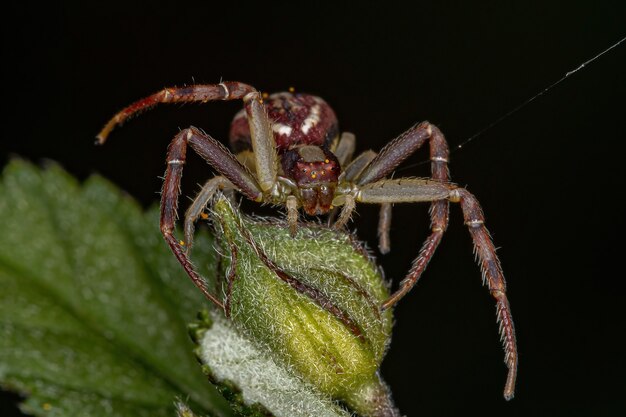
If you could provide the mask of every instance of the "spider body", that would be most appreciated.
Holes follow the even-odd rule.
[[[220,100],[242,99],[245,107],[233,120],[230,132],[230,142],[235,154],[209,135],[194,127],[182,130],[171,140],[166,159],[167,165],[161,199],[161,231],[172,251],[193,281],[209,300],[223,309],[225,304],[209,291],[205,280],[197,273],[188,256],[193,241],[194,225],[218,190],[234,190],[251,200],[285,207],[291,235],[296,234],[300,207],[309,215],[327,214],[334,208],[342,208],[339,217],[329,216],[329,223],[336,228],[343,228],[349,220],[357,202],[381,205],[379,232],[381,254],[389,251],[389,233],[392,203],[428,202],[431,206],[431,230],[411,268],[397,290],[381,305],[382,310],[391,307],[416,284],[436,250],[448,225],[449,203],[458,203],[471,236],[484,281],[496,303],[500,331],[505,351],[505,362],[509,369],[504,391],[506,400],[513,397],[517,365],[517,353],[514,327],[506,292],[506,284],[496,251],[484,223],[484,216],[478,200],[468,191],[450,182],[448,170],[448,145],[438,127],[426,122],[415,125],[390,142],[379,153],[369,150],[354,158],[355,136],[349,133],[339,134],[336,114],[322,98],[304,94],[279,93],[265,98],[253,87],[239,82],[225,82],[220,84],[196,85],[179,88],[166,88],[127,107],[114,116],[97,136],[101,145],[114,127],[139,112],[161,103],[206,102]],[[174,235],[182,173],[188,146],[221,174],[207,181],[185,214],[184,241],[177,240]],[[387,178],[408,156],[427,143],[430,149],[431,178]]]
[[[306,213],[310,215],[325,215],[331,208],[341,167],[334,153],[328,149],[338,142],[338,122],[334,111],[322,98],[307,94],[293,94],[289,91],[270,95],[262,99],[270,121],[279,161],[277,178],[284,186],[272,201],[277,200],[278,204],[289,195],[295,196]],[[229,134],[231,149],[236,152],[237,159],[254,172],[252,137],[247,115],[248,110],[244,108],[234,117]]]

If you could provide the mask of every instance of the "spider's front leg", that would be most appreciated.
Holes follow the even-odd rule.
[[[262,196],[252,199],[259,201],[267,196],[271,197],[277,184],[277,163],[278,157],[274,137],[271,129],[271,125],[258,92],[250,92],[243,97],[244,103],[250,126],[256,177],[255,184],[258,184],[256,193],[260,192]],[[232,190],[237,188],[229,180],[223,177],[215,177],[205,184],[188,209],[185,216],[185,240],[188,254],[193,243],[194,223],[201,215],[217,190]],[[293,205],[293,200],[288,198],[286,202],[290,227],[294,228],[297,222],[297,207]],[[220,144],[213,141],[210,146],[215,147],[219,145],[221,153],[228,153],[228,160],[236,157]],[[252,175],[242,163],[232,164],[236,167],[235,171],[245,172],[247,177]],[[216,166],[220,161],[206,159],[211,165]],[[230,178],[228,171],[233,172],[232,168],[224,171],[224,176]],[[296,214],[294,219],[294,210]]]
[[[287,220],[291,235],[295,235],[297,229],[298,213],[298,199],[293,195],[284,195],[280,189],[280,183],[278,179],[278,153],[272,127],[267,113],[257,92],[248,94],[244,98],[245,108],[249,124],[252,149],[254,155],[256,179],[263,193],[265,200],[274,203],[284,204],[287,211]]]
[[[113,116],[106,124],[98,134],[96,138],[98,144],[104,144],[112,130],[117,126],[121,125],[130,118],[159,104],[176,103],[205,103],[218,100],[233,100],[242,99],[251,93],[257,93],[253,86],[238,82],[223,82],[219,84],[192,85],[183,87],[167,87],[147,97],[141,99],[129,105]]]
[[[162,234],[174,254],[194,283],[210,301],[223,308],[223,304],[209,291],[205,280],[197,273],[188,256],[183,242],[177,241],[173,234],[175,226],[183,167],[186,160],[187,144],[221,174],[229,181],[240,192],[250,199],[259,202],[263,197],[263,191],[253,176],[235,157],[232,153],[219,142],[196,128],[192,127],[179,132],[172,141],[169,147],[166,161],[167,165],[161,199],[161,217],[160,224]],[[202,197],[208,200],[213,194],[205,193]],[[219,187],[214,187],[212,192],[216,191]],[[215,179],[215,186],[220,180]]]
[[[184,241],[186,248],[187,255],[189,255],[193,244],[195,229],[195,222],[204,215],[205,210],[211,201],[214,195],[219,191],[235,190],[236,188],[233,184],[224,177],[218,176],[211,179],[206,182],[185,213],[184,226]]]
[[[465,223],[469,229],[483,276],[489,290],[497,305],[497,316],[505,351],[505,361],[509,371],[503,395],[507,400],[513,398],[517,368],[517,353],[515,331],[506,291],[506,284],[501,266],[488,231],[484,225],[484,215],[476,198],[466,190],[451,184],[432,180],[422,179],[401,178],[392,180],[383,180],[360,187],[356,195],[356,201],[366,203],[436,202],[447,201],[461,204]],[[383,304],[382,308],[389,308],[407,293],[415,284],[432,256],[433,246],[427,240],[408,274],[401,283],[399,289]],[[447,223],[436,210],[438,206],[434,204],[432,213],[433,219],[433,231],[445,226]]]
[[[338,157],[342,166],[346,166],[338,180],[340,183],[349,184],[353,183],[377,155],[374,151],[369,150],[362,153],[349,164],[345,164],[349,159],[344,162]],[[391,223],[392,209],[392,205],[387,203],[382,203],[379,215],[378,235],[379,239],[379,249],[382,254],[387,254],[390,250],[390,243],[389,234]],[[331,216],[329,216],[329,225],[332,224],[334,228],[339,229],[345,226],[350,219],[355,206],[354,198],[349,194],[340,196],[334,203],[340,203],[344,205],[341,211],[341,216],[334,222],[335,213],[340,209],[336,206]]]
[[[218,177],[208,184],[191,207],[185,227],[185,233],[190,243],[193,235],[193,219],[201,213],[199,208],[208,202],[216,190],[223,188],[234,188],[253,201],[274,201],[278,190],[277,173],[277,163],[278,157],[270,122],[263,104],[260,93],[251,86],[237,82],[223,82],[218,84],[197,85],[167,88],[133,103],[119,112],[110,119],[97,136],[97,143],[103,144],[112,130],[134,115],[163,103],[189,103],[194,102],[205,103],[210,101],[243,99],[249,122],[255,162],[255,176],[237,160],[235,156],[219,142],[194,127],[182,131],[171,142],[167,158],[167,166],[161,200],[161,230],[168,244],[193,281],[209,299],[218,305],[223,306],[209,291],[203,278],[198,275],[181,245],[173,236],[180,190],[180,182],[188,144],[224,177]]]

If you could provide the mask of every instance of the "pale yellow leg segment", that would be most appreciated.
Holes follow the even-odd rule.
[[[194,224],[202,215],[216,192],[220,190],[233,190],[234,186],[229,180],[224,177],[218,176],[207,181],[193,201],[191,205],[187,210],[185,214],[184,229],[186,252],[189,253],[193,244],[193,240],[195,229]]]
[[[334,223],[333,228],[340,229],[344,227],[348,222],[351,218],[353,212],[355,208],[355,201],[353,195],[346,195],[344,204],[340,215],[336,222]]]
[[[298,215],[298,211],[297,206],[298,202],[296,197],[292,195],[292,196],[287,197],[286,201],[287,215],[288,226],[289,226],[291,237],[295,236],[297,231]]]
[[[379,217],[378,231],[379,245],[379,250],[382,254],[387,254],[390,250],[390,238],[389,234],[391,225],[392,211],[392,203],[383,203],[380,208]]]

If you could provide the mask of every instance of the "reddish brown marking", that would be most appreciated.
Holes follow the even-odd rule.
[[[291,276],[279,267],[257,246],[252,237],[247,230],[240,228],[239,230],[245,238],[248,243],[254,248],[256,253],[264,264],[269,269],[284,282],[288,284],[298,292],[310,298],[316,304],[333,315],[354,335],[360,340],[365,342],[364,336],[359,326],[347,313],[337,306],[319,290],[306,284]]]
[[[305,160],[302,154],[304,148],[314,148],[310,146],[300,146],[288,150],[282,155],[281,160],[282,168],[286,176],[294,180],[298,187],[301,204],[307,214],[312,215],[319,215],[329,213],[334,196],[338,178],[340,171],[340,166],[336,156],[325,148],[318,148],[318,152],[313,153],[313,156],[319,154],[321,160]]]
[[[295,145],[304,144],[322,146],[327,146],[338,134],[338,123],[334,110],[322,99],[312,95],[283,92],[274,94],[263,100],[270,119],[274,125],[274,136],[277,147],[280,153]],[[232,121],[229,137],[232,149],[236,152],[246,149],[251,149],[250,129],[245,114],[239,113]],[[319,114],[314,114],[315,107]],[[281,129],[281,125],[288,128]]]
[[[176,238],[172,235],[175,225],[176,215],[180,182],[182,176],[183,164],[168,164],[167,166],[161,200],[161,206],[160,227],[164,238],[174,254],[194,283],[202,292],[207,298],[219,307],[223,308],[222,302],[215,297],[209,290],[205,279],[200,276],[187,256],[185,251]],[[186,147],[180,133],[172,142],[168,151],[167,162],[174,161],[174,160],[184,162],[186,154]]]
[[[424,144],[427,140],[432,139],[431,132],[432,125],[429,122],[425,121],[412,127],[386,145],[370,163],[357,179],[357,185],[363,185],[375,182],[385,177],[392,172],[395,168]],[[436,145],[431,141],[431,147]]]
[[[264,264],[278,276],[282,280],[288,284],[298,292],[308,297],[319,306],[333,315],[347,327],[355,336],[364,342],[364,337],[359,327],[346,312],[338,307],[322,293],[315,288],[303,283],[295,278],[291,276],[274,264],[265,254],[261,252],[260,257]]]
[[[449,203],[446,201],[433,202],[431,208],[431,224],[432,230],[431,235],[427,238],[422,247],[409,272],[400,284],[400,288],[381,305],[383,309],[389,308],[399,301],[417,282],[428,265],[441,241],[448,224],[448,207]]]
[[[339,163],[335,158],[322,161],[308,162],[295,161],[295,166],[291,167],[283,167],[291,176],[291,178],[295,180],[298,185],[304,185],[314,184],[322,182],[337,182],[340,171]]]
[[[182,132],[186,142],[194,149],[194,151],[231,182],[236,185],[240,192],[253,201],[258,201],[261,197],[262,193],[254,177],[246,167],[242,165],[230,151],[222,144],[213,138],[194,127],[190,127]]]
[[[312,269],[319,271],[323,273],[331,273],[340,275],[350,287],[352,287],[357,294],[363,297],[372,310],[375,316],[379,319],[381,318],[381,309],[379,308],[378,301],[370,294],[353,278],[342,272],[337,271],[328,269],[318,268]]]
[[[238,251],[236,245],[230,245],[231,259],[230,268],[229,273],[227,279],[227,290],[225,308],[224,307],[226,317],[230,317],[232,287],[234,282],[236,278],[236,272],[238,256]]]
[[[242,193],[253,199],[261,193],[252,176],[223,145],[207,135],[194,128],[190,128],[182,131],[174,137],[169,147],[166,161],[167,165],[161,199],[161,230],[164,237],[174,254],[194,283],[208,299],[223,309],[223,303],[208,291],[206,280],[199,275],[181,245],[173,235],[177,215],[178,199],[180,192],[180,184],[183,168],[186,158],[187,145],[189,145],[202,157],[228,177],[231,182],[239,187]]]
[[[393,293],[382,305],[383,310],[395,304],[415,286],[437,249],[447,228],[449,220],[449,202],[445,200],[431,202],[430,214],[431,222],[431,234],[423,244],[417,257],[414,261],[412,267],[400,284],[400,288]],[[447,162],[449,155],[449,149],[445,138],[440,130],[427,122],[423,122],[396,139],[406,143],[402,145],[403,148],[420,147],[428,138],[430,149],[432,178],[449,184],[449,174]],[[416,130],[426,132],[430,128],[431,136],[415,135]]]
[[[471,193],[464,189],[457,189],[457,194],[460,198],[460,202],[465,222],[469,229],[484,278],[492,296],[497,300],[497,316],[500,326],[500,332],[505,351],[505,362],[509,369],[503,397],[508,400],[513,398],[517,369],[517,352],[515,330],[508,300],[506,294],[506,284],[502,269],[489,233],[484,225],[484,216],[478,201]]]
[[[122,124],[129,118],[160,103],[199,102],[203,103],[216,100],[228,100],[241,99],[247,94],[256,90],[249,85],[237,82],[225,82],[221,84],[195,85],[181,88],[175,87],[165,88],[158,92],[137,101],[131,104],[119,112],[111,119],[110,119],[97,136],[97,143],[103,144],[112,130],[117,126]]]

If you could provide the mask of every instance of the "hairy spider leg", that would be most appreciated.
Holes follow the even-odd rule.
[[[505,350],[505,362],[509,370],[504,392],[505,399],[509,400],[513,398],[514,394],[518,358],[517,353],[515,330],[509,303],[506,293],[506,283],[501,265],[488,230],[484,225],[485,218],[481,207],[476,197],[462,187],[451,191],[450,201],[457,202],[461,205],[465,223],[469,229],[474,245],[474,250],[478,257],[483,278],[483,283],[486,283],[491,294],[497,303],[497,319],[502,342]]]
[[[412,127],[385,146],[377,155],[373,153],[368,155],[358,164],[352,164],[346,170],[346,179],[350,181],[355,180],[357,186],[361,186],[378,181],[388,175],[409,156],[420,148],[428,139],[430,147],[431,171],[432,179],[445,183],[449,183],[449,174],[448,165],[449,149],[444,136],[437,127],[425,121]],[[449,204],[447,200],[433,201],[430,208],[431,225],[431,233],[425,241],[411,270],[403,282],[410,282],[412,285],[404,285],[383,305],[387,308],[396,303],[417,281],[426,267],[436,250],[448,225],[449,211]],[[389,232],[391,220],[391,203],[383,202],[380,210],[378,230],[379,242],[379,248],[382,254],[389,252],[390,248]],[[354,204],[349,195],[339,220],[339,224],[347,222]]]
[[[250,172],[236,159],[234,155],[219,142],[208,135],[192,127],[182,131],[174,137],[169,147],[166,160],[167,165],[161,199],[161,217],[160,224],[162,234],[174,254],[194,283],[210,301],[223,308],[223,303],[216,298],[209,290],[205,279],[197,273],[187,254],[184,241],[180,242],[174,237],[173,233],[175,226],[183,167],[186,159],[187,144],[199,155],[212,166],[249,199],[259,201],[262,197],[263,193]]]
[[[173,103],[196,102],[205,103],[210,101],[243,99],[250,126],[253,152],[255,157],[255,171],[258,184],[264,192],[268,192],[275,186],[278,167],[278,158],[273,132],[260,93],[251,86],[237,82],[223,82],[219,84],[196,85],[166,88],[156,93],[131,104],[113,116],[97,136],[97,143],[103,144],[114,127],[121,124],[134,115],[151,108],[161,103]]]
[[[466,190],[452,184],[428,179],[401,178],[389,180],[381,180],[375,183],[364,185],[357,194],[357,202],[380,204],[385,203],[418,202],[438,202],[444,199],[455,203],[459,203],[463,212],[464,220],[470,232],[483,277],[492,296],[496,301],[499,329],[505,352],[505,362],[509,370],[504,391],[504,396],[507,400],[513,398],[517,367],[517,350],[514,326],[509,304],[506,294],[506,285],[501,266],[489,234],[484,224],[484,216],[481,208],[476,198]],[[382,308],[389,308],[415,284],[416,278],[410,273],[401,284],[399,290],[383,303]],[[423,270],[423,265],[433,253],[420,253],[412,270]],[[441,213],[434,212],[433,217],[433,223],[438,224],[444,220],[439,217]],[[428,240],[422,250],[434,250],[434,246],[429,245]]]
[[[104,144],[112,130],[123,123],[130,118],[161,103],[185,103],[196,102],[205,103],[210,101],[243,99],[249,93],[256,92],[255,88],[249,85],[237,82],[225,82],[218,84],[194,85],[182,87],[167,87],[151,95],[141,99],[129,105],[113,116],[106,124],[96,137],[98,144]]]
[[[362,153],[352,161],[346,160],[343,165],[345,169],[339,178],[339,182],[345,182],[349,183],[354,182],[363,171],[377,155],[374,151],[369,150]],[[391,224],[392,212],[392,204],[386,203],[382,203],[379,213],[379,222],[378,227],[379,249],[382,254],[387,254],[390,250],[390,242],[389,233]],[[335,222],[334,219],[339,209],[335,208],[329,216],[329,225],[332,224],[336,228],[341,228],[345,226],[350,219],[354,206],[354,198],[350,195],[344,196],[345,201],[341,216]]]
[[[224,176],[209,180],[187,212],[185,223],[185,240],[190,243],[186,250],[188,254],[193,242],[193,223],[201,214],[205,204],[218,189],[236,189],[255,201],[261,201],[264,194],[271,194],[276,184],[278,169],[278,157],[273,132],[260,94],[251,86],[237,82],[224,82],[219,84],[196,85],[166,88],[131,104],[112,117],[97,136],[98,143],[103,144],[112,130],[132,116],[162,103],[206,102],[218,100],[228,100],[243,99],[245,110],[248,117],[255,165],[254,169],[255,175],[239,163],[229,150],[209,136],[192,127],[187,132],[198,137],[204,137],[204,145],[198,142],[194,148],[195,139],[190,139],[189,143],[204,159]],[[176,142],[176,138],[170,146],[170,152]]]
[[[383,303],[382,309],[390,308],[411,289],[416,283],[428,264],[440,242],[449,222],[449,202],[460,203],[466,224],[470,231],[483,276],[492,296],[496,299],[499,328],[505,351],[505,362],[509,370],[503,396],[508,400],[513,397],[517,368],[517,353],[515,332],[509,304],[506,294],[506,284],[496,251],[484,223],[484,215],[476,198],[466,190],[450,183],[448,166],[449,150],[444,136],[438,128],[427,122],[422,122],[401,135],[388,144],[360,173],[356,174],[356,184],[359,189],[355,196],[357,201],[366,203],[389,204],[400,202],[422,202],[430,201],[431,233],[424,243],[410,271],[400,284],[400,288]],[[430,144],[430,152],[432,180],[408,179],[382,180],[412,153],[421,147],[427,139]]]
[[[364,170],[358,181],[359,185],[369,182],[368,178],[376,178],[380,176],[380,172],[385,172],[393,169],[406,158],[398,159],[403,156],[402,152],[414,152],[428,140],[430,145],[431,179],[446,184],[450,182],[448,166],[449,150],[445,137],[437,127],[427,122],[423,122],[409,130],[390,143],[380,152],[378,157]],[[449,203],[447,199],[433,201],[430,208],[431,228],[431,233],[424,242],[417,257],[414,261],[411,269],[400,285],[399,289],[383,304],[383,308],[390,307],[399,301],[417,282],[433,256],[442,239],[443,234],[447,228],[449,221]],[[378,176],[371,174],[379,172]]]
[[[378,242],[378,247],[381,254],[385,254],[389,253],[391,248],[390,239],[390,232],[392,216],[392,204],[388,203],[384,203],[380,205],[379,216],[379,221],[377,229]]]

